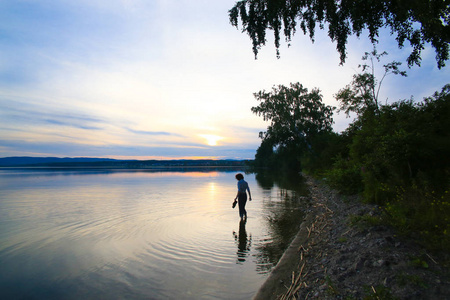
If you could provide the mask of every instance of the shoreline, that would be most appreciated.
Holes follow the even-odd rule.
[[[307,182],[310,193],[311,204],[300,226],[298,233],[273,270],[256,294],[253,299],[361,299],[369,296],[375,299],[450,299],[450,270],[443,265],[444,258],[435,257],[410,240],[399,238],[392,229],[386,226],[366,224],[365,220],[379,214],[378,208],[374,205],[362,203],[355,196],[349,197],[342,196],[319,181],[307,176]]]

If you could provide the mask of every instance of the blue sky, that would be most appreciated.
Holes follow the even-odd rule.
[[[234,5],[235,0],[182,0],[178,1],[84,0],[37,1],[5,0],[0,3],[0,156],[52,156],[65,157],[88,156],[118,158],[223,158],[242,159],[253,158],[260,141],[257,134],[268,126],[261,118],[253,114],[250,109],[258,104],[252,94],[261,90],[269,90],[275,85],[299,82],[309,89],[318,87],[322,92],[326,104],[337,106],[333,95],[350,82],[364,52],[372,49],[366,37],[349,39],[347,64],[340,66],[335,46],[322,31],[318,31],[314,45],[298,31],[289,48],[282,46],[280,59],[276,58],[271,36],[255,61],[252,51],[250,38],[229,24],[227,11]],[[408,78],[391,76],[384,81],[380,98],[382,102],[413,98],[419,100],[442,88],[450,77],[449,67],[437,70],[433,48],[424,50],[422,67],[408,69]],[[380,38],[379,51],[390,52],[386,62],[394,60],[405,62],[409,48],[398,49],[393,37],[386,34]],[[342,114],[335,114],[335,131],[344,130],[350,120]]]

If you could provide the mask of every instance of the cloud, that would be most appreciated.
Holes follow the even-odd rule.
[[[70,123],[56,120],[48,119],[44,120],[44,121],[52,125],[57,125],[67,127],[73,127],[81,129],[92,130],[100,130],[103,128],[93,126],[89,126],[78,124]]]
[[[14,97],[0,96],[0,114],[2,117],[2,124],[9,126],[31,126],[36,127],[48,125],[48,124],[60,126],[91,130],[101,130],[102,128],[101,124],[106,122],[95,116],[88,115],[83,112],[77,113],[77,112],[61,110],[58,108],[45,105],[45,104],[25,102],[20,100],[16,100]]]
[[[155,136],[161,135],[166,136],[174,136],[181,137],[183,136],[175,133],[160,131],[151,131],[139,130],[135,130],[130,128],[126,128],[126,130],[135,134],[139,134]]]

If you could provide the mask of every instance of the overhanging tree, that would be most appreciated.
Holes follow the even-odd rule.
[[[409,66],[416,64],[420,66],[422,51],[428,43],[435,49],[437,65],[441,69],[449,58],[450,28],[450,0],[309,0],[243,0],[237,2],[229,12],[230,23],[237,28],[240,20],[242,24],[242,31],[247,33],[251,38],[253,46],[253,51],[256,57],[260,48],[266,43],[266,30],[273,30],[275,46],[279,57],[280,38],[283,33],[288,43],[299,27],[313,42],[317,25],[321,29],[328,29],[328,35],[335,44],[340,56],[341,63],[345,63],[348,37],[353,34],[359,37],[366,29],[371,43],[377,43],[381,28],[389,28],[400,48],[404,47],[406,41],[408,41],[412,49],[407,61]]]

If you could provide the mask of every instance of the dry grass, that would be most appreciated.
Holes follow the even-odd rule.
[[[313,196],[314,206],[319,212],[312,224],[307,229],[308,233],[307,236],[306,243],[298,248],[300,264],[299,270],[297,272],[293,271],[292,276],[291,285],[288,287],[286,292],[278,297],[279,300],[285,300],[298,299],[301,289],[308,287],[310,278],[320,272],[326,273],[326,269],[324,269],[314,273],[310,273],[308,261],[320,259],[324,255],[319,249],[318,245],[327,241],[327,228],[330,227],[330,220],[333,212],[326,204],[318,202],[320,201],[319,197]],[[301,299],[308,299],[309,295],[308,293]],[[314,254],[311,250],[314,245]],[[329,288],[333,288],[330,285]]]

